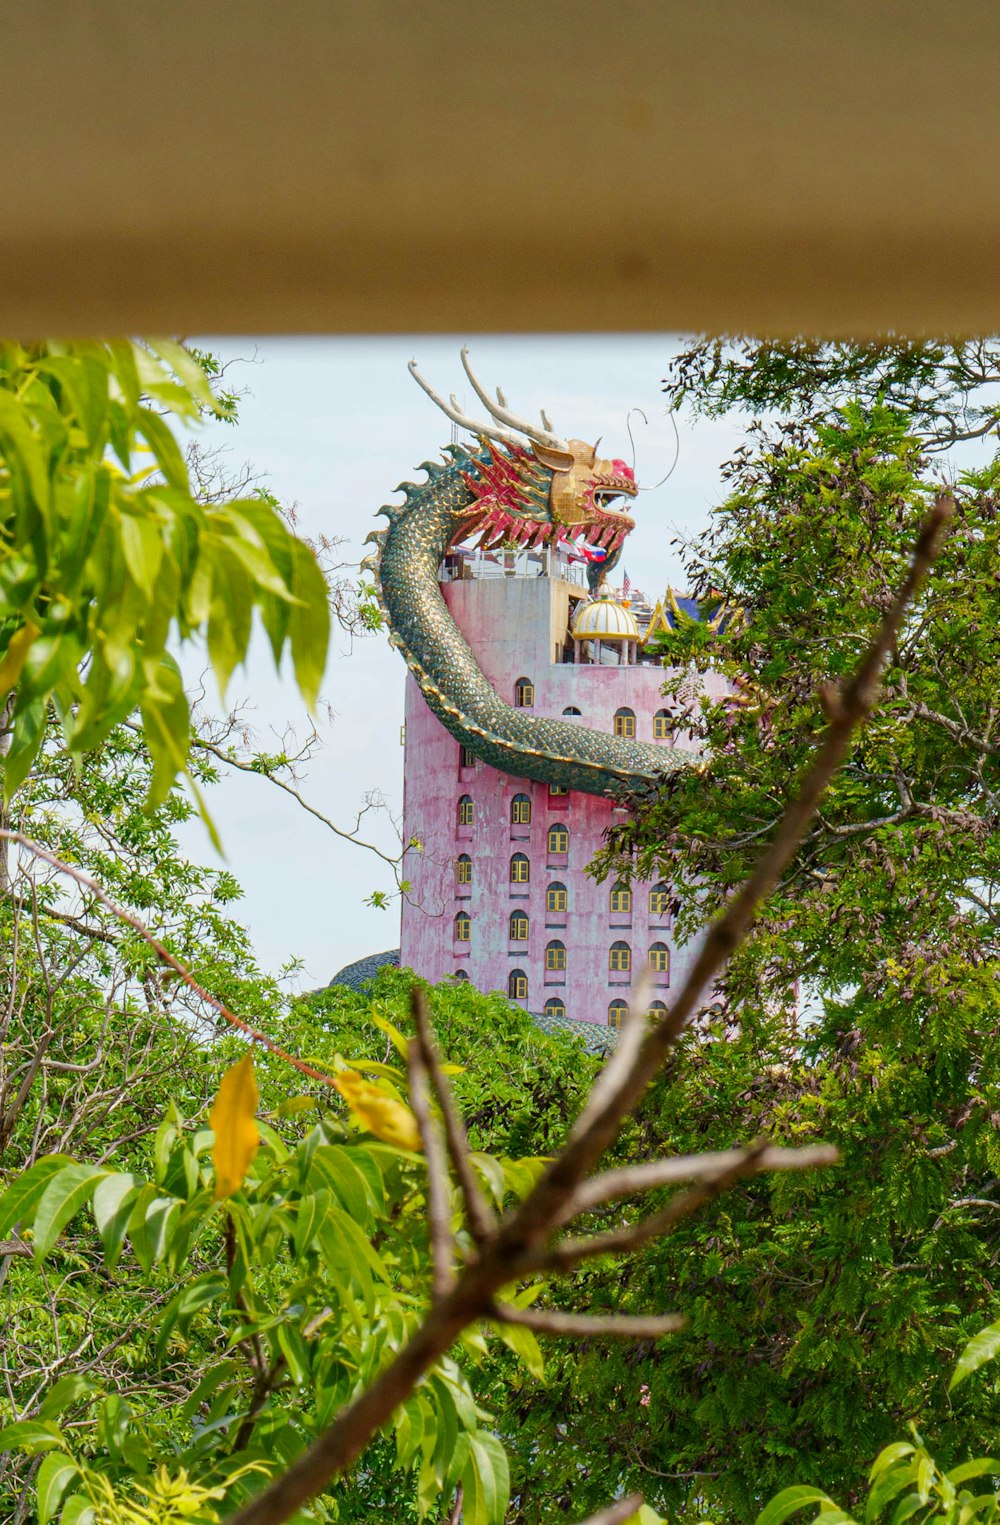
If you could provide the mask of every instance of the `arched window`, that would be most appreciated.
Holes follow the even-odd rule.
[[[558,856],[567,854],[569,845],[569,835],[567,827],[559,822],[549,827],[547,835],[547,846],[549,855]]]
[[[614,714],[614,735],[618,737],[635,738],[635,723],[636,719],[634,711],[626,707],[621,707]]]
[[[508,996],[513,999],[520,1000],[528,999],[528,982],[526,974],[520,969],[515,969],[510,972],[508,979]]]
[[[581,711],[577,706],[566,706],[562,712],[563,716],[576,717],[581,715]]]
[[[469,855],[463,854],[456,859],[456,882],[461,885],[471,884],[472,880],[472,861]]]
[[[531,802],[529,796],[523,793],[519,793],[513,797],[511,804],[510,817],[512,825],[529,825],[531,820]]]
[[[514,884],[525,884],[529,882],[530,866],[528,857],[522,853],[516,853],[510,859],[510,882]]]
[[[460,767],[465,768],[471,768],[475,766],[476,758],[471,748],[465,745],[460,745]]]
[[[567,796],[569,792],[568,786],[554,783],[550,783],[548,789],[549,797],[556,797]]]
[[[661,882],[652,887],[649,894],[649,913],[652,918],[663,919],[669,915],[670,899],[668,886]]]
[[[629,972],[631,968],[631,948],[625,941],[616,941],[611,946],[609,953],[609,970],[616,972]]]
[[[547,887],[546,892],[546,912],[566,912],[568,900],[566,885],[558,881],[551,881]]]
[[[551,997],[546,1000],[544,1007],[544,1015],[557,1018],[565,1018],[566,1014],[566,1010],[564,1002],[559,997]]]
[[[530,679],[522,677],[515,682],[514,689],[514,707],[533,707],[534,701],[534,685]]]
[[[611,1002],[608,1008],[608,1027],[622,1028],[628,1014],[628,1004],[620,998]]]
[[[566,949],[564,943],[558,940],[553,940],[548,943],[545,950],[545,968],[549,971],[564,971],[566,967]]]
[[[665,739],[669,737],[670,733],[671,716],[666,709],[661,709],[653,716],[653,733],[654,739]]]
[[[525,912],[519,910],[511,913],[509,920],[509,937],[511,941],[522,942],[528,940],[529,930],[529,918]]]
[[[471,917],[467,912],[461,911],[456,916],[454,922],[454,938],[456,942],[469,942],[471,938]]]
[[[619,882],[611,890],[609,900],[609,909],[612,914],[630,915],[632,910],[632,891],[626,884]]]
[[[653,1019],[659,1019],[665,1017],[667,1013],[667,1006],[663,1001],[657,1000],[650,1003],[648,1010],[648,1016]]]
[[[453,979],[457,982],[468,982],[470,977],[466,970],[461,969],[454,971]]]
[[[459,826],[468,826],[473,824],[474,814],[474,808],[471,796],[467,795],[462,795],[458,802],[458,809],[457,820]]]
[[[661,942],[655,942],[649,947],[649,965],[652,972],[659,974],[669,974],[670,957],[667,945]]]

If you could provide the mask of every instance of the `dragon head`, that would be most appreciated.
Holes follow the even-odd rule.
[[[456,514],[455,541],[477,535],[483,548],[514,542],[524,546],[576,542],[581,556],[591,563],[589,578],[593,589],[618,559],[625,539],[635,521],[616,504],[638,492],[633,470],[621,459],[600,459],[595,446],[576,439],[564,440],[555,434],[543,410],[541,427],[514,416],[499,388],[496,402],[488,396],[471,369],[465,347],[460,354],[469,381],[490,416],[488,423],[477,422],[463,412],[454,395],[447,403],[425,381],[411,360],[409,370],[421,387],[452,421],[477,437],[481,449],[473,455],[453,446],[453,455],[466,462],[465,479],[473,500]]]

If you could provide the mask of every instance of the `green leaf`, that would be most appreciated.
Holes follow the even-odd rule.
[[[982,1330],[967,1343],[960,1356],[949,1384],[949,1393],[969,1376],[1000,1353],[1000,1321]]]
[[[52,1452],[45,1457],[39,1469],[36,1486],[38,1525],[48,1525],[55,1513],[70,1482],[81,1474],[76,1462],[62,1453]]]
[[[510,1487],[509,1468],[505,1451],[496,1437],[484,1430],[468,1435],[469,1455],[462,1477],[466,1525],[501,1525],[507,1508]]]
[[[327,585],[312,552],[302,541],[293,540],[293,593],[298,602],[292,606],[289,618],[289,635],[296,680],[310,710],[315,707],[325,669],[330,635],[330,618]]]
[[[0,1237],[7,1235],[18,1221],[24,1226],[30,1226],[34,1219],[36,1208],[53,1176],[71,1162],[69,1156],[57,1154],[43,1157],[16,1178],[0,1200]]]
[[[60,1170],[47,1185],[38,1205],[34,1221],[34,1255],[39,1262],[50,1251],[63,1229],[75,1215],[92,1197],[97,1185],[109,1172],[101,1168],[82,1164],[71,1164]]]
[[[544,1380],[544,1358],[536,1337],[532,1330],[522,1325],[498,1323],[493,1326],[501,1340],[522,1362],[531,1375],[540,1381]]]
[[[43,1420],[52,1419],[82,1398],[90,1396],[99,1391],[97,1384],[81,1373],[73,1373],[59,1379],[49,1390],[39,1408],[38,1417]]]
[[[0,1430],[0,1453],[16,1450],[21,1450],[30,1454],[65,1446],[65,1440],[60,1428],[53,1423],[36,1420],[25,1420],[13,1424]]]
[[[83,1494],[75,1494],[65,1503],[60,1519],[60,1525],[95,1525],[96,1516],[94,1507]]]
[[[756,1518],[755,1525],[779,1525],[801,1509],[811,1504],[823,1504],[836,1507],[831,1499],[822,1490],[806,1485],[797,1485],[785,1489],[773,1498]]]
[[[881,1473],[902,1459],[913,1454],[915,1449],[913,1445],[905,1442],[899,1442],[891,1444],[883,1449],[873,1463],[869,1473],[869,1483],[873,1482]]]
[[[106,1176],[99,1182],[94,1194],[92,1207],[98,1231],[101,1237],[108,1268],[113,1270],[120,1255],[132,1208],[140,1186],[139,1178],[129,1174],[115,1173]]]
[[[141,408],[136,423],[137,432],[145,438],[164,477],[170,486],[186,493],[189,489],[187,469],[182,452],[169,426],[161,416],[147,408]]]
[[[957,1486],[973,1478],[986,1474],[1000,1475],[1000,1460],[989,1457],[972,1460],[960,1465],[946,1474],[946,1480],[953,1485]]]

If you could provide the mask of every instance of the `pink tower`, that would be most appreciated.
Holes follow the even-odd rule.
[[[432,981],[466,978],[482,991],[501,991],[527,1010],[553,1018],[617,1026],[624,1016],[633,981],[648,964],[651,971],[654,1004],[665,1002],[688,957],[672,943],[670,883],[599,884],[586,871],[608,827],[624,817],[609,799],[514,777],[481,763],[449,734],[431,712],[409,674],[406,685],[403,840],[421,844],[406,854],[406,876],[413,888],[403,905],[400,962]],[[507,703],[611,733],[690,751],[691,736],[675,727],[661,689],[667,675],[659,661],[642,659],[642,631],[628,606],[608,599],[589,602],[583,570],[561,550],[494,554],[460,552],[446,558],[441,587],[450,612],[490,683]],[[725,686],[710,675],[707,687]]]

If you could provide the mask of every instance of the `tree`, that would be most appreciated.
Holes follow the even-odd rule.
[[[999,1115],[996,1110],[997,790],[996,695],[998,588],[997,461],[988,461],[957,479],[955,527],[884,674],[885,699],[834,782],[800,852],[718,989],[723,1011],[685,1084],[660,1093],[659,1125],[686,1148],[715,1135],[717,1108],[806,1135],[814,1128],[841,1147],[844,1162],[815,1198],[808,1182],[781,1182],[779,1227],[762,1230],[763,1200],[716,1231],[675,1238],[638,1268],[634,1297],[646,1307],[659,1289],[687,1283],[695,1264],[727,1279],[729,1317],[705,1316],[708,1357],[692,1342],[647,1365],[584,1358],[587,1424],[601,1458],[614,1450],[617,1415],[595,1436],[600,1415],[639,1379],[651,1390],[635,1444],[617,1447],[630,1482],[650,1469],[663,1500],[716,1499],[723,1517],[745,1518],[771,1490],[803,1479],[800,1456],[823,1456],[824,1475],[842,1494],[857,1481],[857,1457],[875,1452],[911,1414],[936,1430],[952,1457],[975,1447],[977,1429],[996,1423],[996,1390],[982,1392],[978,1411],[949,1404],[941,1374],[965,1337],[998,1311],[993,1288]],[[944,346],[743,346],[735,359],[707,341],[691,350],[667,387],[694,386],[700,406],[779,407],[792,421],[757,421],[725,474],[729,492],[707,532],[686,549],[693,588],[725,615],[717,630],[685,621],[663,644],[678,725],[690,725],[705,745],[706,771],[676,777],[660,801],[614,832],[597,872],[670,879],[678,890],[681,935],[695,936],[704,917],[727,900],[776,824],[823,722],[810,697],[839,681],[875,628],[934,483],[924,447],[945,412],[958,406],[951,360],[967,364],[971,350]],[[729,702],[702,705],[689,667],[723,669],[736,687]],[[552,1408],[573,1425],[569,1386],[554,1391]],[[904,361],[922,381],[907,394]],[[860,386],[869,404],[841,401]]]

